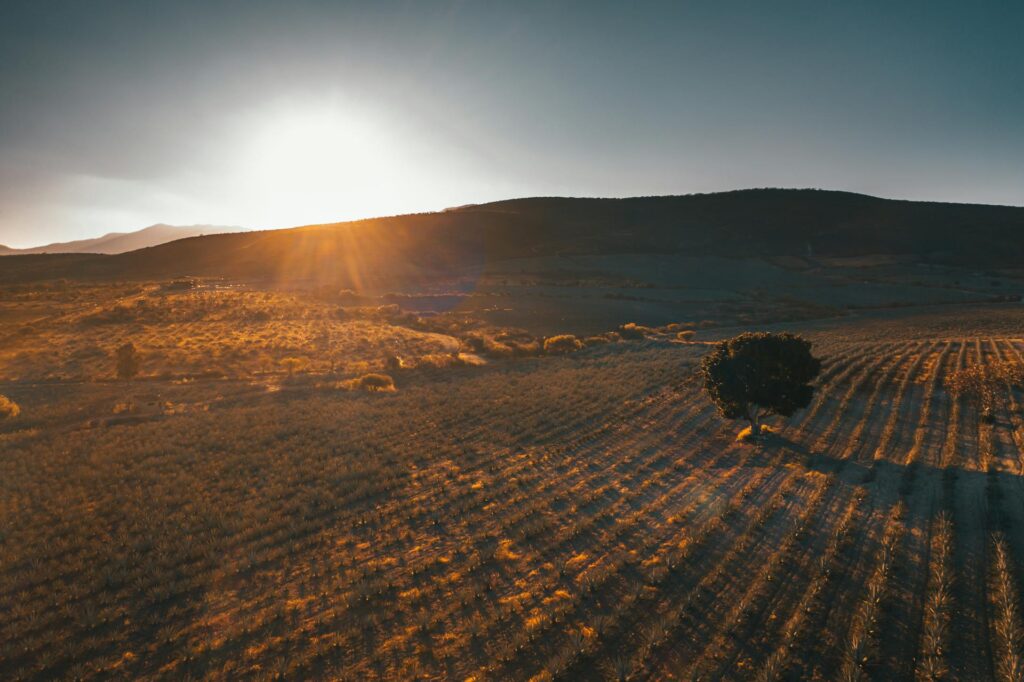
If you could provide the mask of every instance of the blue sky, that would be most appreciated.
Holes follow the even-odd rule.
[[[702,192],[761,186],[826,187],[903,198],[1024,205],[1024,2],[506,2],[106,2],[27,2],[7,0],[0,34],[0,244],[26,246],[167,222],[275,227],[435,209],[461,204],[530,195],[619,196]]]

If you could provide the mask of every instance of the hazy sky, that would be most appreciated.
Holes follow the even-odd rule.
[[[1024,2],[905,1],[709,2],[328,2],[202,2],[3,0],[0,46],[0,244],[26,246],[167,222],[277,227],[414,211],[526,195],[618,196],[702,192],[754,186],[823,187],[910,198],[1024,205]]]

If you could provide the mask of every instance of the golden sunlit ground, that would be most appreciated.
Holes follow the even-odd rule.
[[[22,410],[0,426],[0,667],[8,678],[415,679],[836,679],[837,670],[884,679],[925,678],[937,670],[957,679],[1002,679],[1019,635],[1024,556],[1021,392],[1005,388],[991,423],[946,393],[941,380],[957,367],[1022,360],[1017,307],[901,314],[800,324],[825,362],[816,401],[759,444],[736,439],[740,426],[720,420],[692,375],[708,340],[732,333],[711,328],[680,342],[677,329],[642,330],[544,351],[537,339],[458,316],[434,317],[343,304],[314,294],[226,287],[178,290],[156,283],[36,292],[5,302],[4,315],[30,331],[7,336],[0,387]],[[111,348],[131,339],[144,359],[137,379],[116,382]],[[368,373],[390,376],[394,387],[355,382]],[[330,330],[328,352],[316,340]]]

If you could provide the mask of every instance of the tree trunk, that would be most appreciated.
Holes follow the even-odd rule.
[[[762,435],[762,424],[760,420],[760,412],[756,409],[747,415],[750,422],[751,438],[758,441]]]

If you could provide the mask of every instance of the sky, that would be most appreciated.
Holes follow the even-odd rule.
[[[236,225],[269,228],[423,211],[521,196],[627,196],[707,192],[749,187],[822,187],[899,198],[1024,205],[1024,2],[884,1],[533,2],[435,1],[318,2],[94,0],[4,0],[0,33],[0,244],[22,247],[136,229],[155,223]]]

